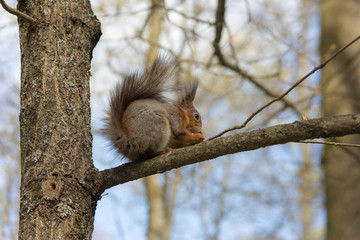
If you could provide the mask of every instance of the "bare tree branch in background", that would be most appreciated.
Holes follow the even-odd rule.
[[[235,130],[241,129],[245,127],[255,116],[269,106],[278,101],[282,99],[289,93],[305,80],[311,75],[315,73],[317,71],[323,68],[330,62],[346,49],[356,42],[360,39],[360,35],[339,50],[326,60],[325,61],[314,68],[307,74],[290,87],[287,91],[278,97],[269,102],[249,116],[244,122],[243,124],[239,126],[235,126],[220,133],[208,139],[209,140],[211,140],[221,136],[226,133]]]
[[[218,5],[216,13],[216,20],[215,27],[216,29],[215,38],[213,42],[213,46],[215,51],[214,53],[217,57],[221,65],[237,73],[242,77],[247,79],[268,96],[274,98],[278,96],[278,95],[267,88],[262,84],[253,76],[242,69],[236,64],[230,63],[224,56],[221,49],[220,42],[222,35],[223,29],[225,25],[225,4],[226,0],[218,0]],[[295,112],[300,113],[297,109],[294,104],[285,99],[279,99],[287,106],[294,110]]]

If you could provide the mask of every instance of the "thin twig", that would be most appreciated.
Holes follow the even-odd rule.
[[[176,13],[180,15],[184,18],[186,19],[190,19],[196,22],[206,24],[211,26],[215,24],[214,23],[197,18],[193,16],[190,16],[184,13],[173,8],[163,8],[168,12],[172,12]]]
[[[274,99],[268,103],[266,104],[248,117],[243,124],[239,126],[235,126],[224,131],[207,140],[211,140],[219,137],[228,132],[235,130],[244,128],[256,115],[266,108],[271,105],[275,102],[280,100],[283,98],[290,92],[310,76],[320,69],[324,68],[327,64],[331,61],[346,49],[360,39],[360,36],[358,36],[345,46],[339,50],[329,58],[325,61],[317,66],[311,71],[299,80],[293,85],[284,93],[280,96]]]
[[[305,143],[318,144],[331,145],[338,146],[353,147],[360,148],[360,144],[343,143],[335,142],[318,141],[316,140],[301,140],[303,141],[299,141],[299,143]]]
[[[31,23],[35,23],[36,21],[35,19],[31,17],[26,14],[23,13],[16,9],[10,7],[6,4],[4,0],[0,0],[0,3],[5,10],[10,13],[19,17],[20,18],[30,21]]]

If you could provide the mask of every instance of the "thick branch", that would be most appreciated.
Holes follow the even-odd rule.
[[[353,134],[360,134],[360,114],[355,114],[351,115],[345,115],[301,121],[297,121],[293,123],[274,126],[249,132],[241,133],[226,137],[216,139],[198,144],[190,147],[182,148],[146,161],[127,163],[117,167],[99,172],[95,181],[96,186],[95,193],[99,195],[107,189],[119,184],[124,183],[148,176],[195,163],[213,159],[217,157],[229,154],[257,149],[278,144],[282,144],[290,142],[296,142],[301,140],[319,138],[338,137]]]

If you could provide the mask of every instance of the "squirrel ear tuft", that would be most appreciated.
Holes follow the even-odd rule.
[[[184,94],[182,98],[182,102],[185,103],[192,103],[195,97],[197,89],[199,82],[199,80],[195,78],[190,81],[185,83],[184,90]]]

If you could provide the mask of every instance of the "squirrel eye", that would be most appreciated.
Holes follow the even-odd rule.
[[[194,116],[196,120],[199,120],[199,114],[195,113]]]

